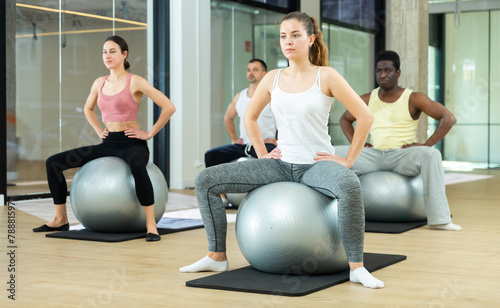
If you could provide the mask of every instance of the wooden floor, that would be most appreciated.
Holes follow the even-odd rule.
[[[285,297],[185,287],[185,281],[212,274],[210,273],[179,273],[178,268],[201,258],[206,252],[206,237],[203,229],[183,232],[164,236],[161,242],[153,243],[137,240],[119,243],[106,243],[46,238],[43,234],[34,234],[30,229],[45,222],[20,210],[16,210],[15,257],[15,301],[9,300],[7,289],[9,278],[8,266],[11,262],[8,252],[8,207],[0,208],[1,218],[0,223],[1,241],[0,266],[1,288],[0,307],[364,307],[500,307],[500,170],[473,172],[494,175],[489,179],[447,186],[447,192],[455,223],[462,225],[464,230],[460,232],[434,231],[424,227],[401,234],[367,233],[365,237],[365,251],[370,252],[407,255],[407,260],[375,272],[375,276],[385,282],[385,288],[378,290],[367,289],[360,285],[347,282],[303,297]],[[234,224],[230,224],[228,229],[228,253],[231,270],[248,265],[238,249],[234,233]]]

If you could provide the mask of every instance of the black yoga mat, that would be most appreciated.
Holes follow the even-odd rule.
[[[84,229],[81,230],[74,230],[51,233],[46,234],[46,237],[68,239],[93,241],[108,242],[118,242],[142,238],[146,237],[146,231],[127,233],[109,233],[95,232]],[[185,219],[164,217],[157,224],[159,234],[161,235],[183,231],[185,231],[204,227],[202,220],[196,219]]]
[[[198,279],[191,280],[186,282],[186,286],[204,288],[276,295],[285,296],[303,296],[345,282],[349,280],[349,269],[347,268],[340,272],[326,275],[308,276],[284,275],[265,273],[248,266],[243,268],[221,273]],[[364,253],[364,264],[368,271],[372,272],[391,265],[406,259],[406,256],[400,255],[377,254],[373,253]]]
[[[405,232],[422,226],[427,225],[427,221],[425,219],[424,221],[410,222],[373,222],[365,221],[365,232],[382,233],[390,233],[397,234]]]

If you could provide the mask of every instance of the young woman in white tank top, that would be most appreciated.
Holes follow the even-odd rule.
[[[225,271],[229,267],[225,250],[226,228],[225,210],[218,194],[223,193],[248,191],[273,182],[294,181],[310,186],[325,194],[338,199],[338,207],[340,231],[349,262],[351,282],[360,283],[369,288],[383,288],[383,282],[373,277],[363,266],[363,247],[364,225],[363,205],[359,181],[350,168],[361,152],[373,121],[373,117],[367,106],[340,75],[333,68],[327,67],[326,48],[322,41],[321,32],[316,21],[305,13],[293,12],[283,18],[280,25],[280,41],[282,50],[290,66],[284,69],[271,71],[262,79],[247,108],[244,119],[246,130],[259,158],[258,160],[220,165],[205,169],[198,176],[195,184],[198,201],[209,243],[209,250],[206,257],[190,265],[180,268],[180,272],[215,271]],[[327,126],[330,108],[335,96],[357,119],[357,124],[351,147],[345,158],[337,156],[331,144]],[[257,121],[259,115],[269,101],[277,122],[278,134],[278,147],[268,154]]]

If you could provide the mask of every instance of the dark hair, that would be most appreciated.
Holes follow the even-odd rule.
[[[283,21],[291,19],[295,19],[303,23],[305,29],[308,35],[315,34],[315,40],[313,44],[310,48],[309,55],[309,59],[312,64],[319,66],[328,66],[328,50],[323,41],[322,34],[317,21],[312,17],[305,13],[296,11],[287,14],[281,19],[280,25]]]
[[[118,45],[119,45],[122,54],[126,51],[128,52],[128,45],[127,43],[122,37],[118,36],[110,36],[103,42],[112,41]],[[130,64],[129,63],[125,58],[124,62],[124,66],[125,70],[128,70],[130,68]],[[128,58],[128,53],[127,55]]]
[[[265,72],[266,71],[267,73],[267,67],[266,63],[263,60],[255,58],[253,60],[252,58],[249,62],[249,63],[253,63],[258,62],[261,64]]]
[[[392,61],[393,63],[394,68],[395,66],[396,71],[400,69],[400,59],[399,55],[395,52],[390,50],[385,50],[387,51],[379,51],[376,56],[375,60],[375,64],[376,64],[380,61],[385,61],[383,60]]]

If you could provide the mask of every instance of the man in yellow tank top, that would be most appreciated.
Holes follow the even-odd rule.
[[[432,146],[444,138],[456,121],[454,115],[441,104],[430,99],[427,95],[400,87],[398,81],[401,72],[399,55],[393,51],[382,51],[376,55],[376,80],[380,87],[371,92],[360,96],[372,112],[375,118],[370,133],[370,143],[366,143],[359,157],[351,169],[358,175],[381,170],[394,172],[409,176],[421,175],[423,182],[423,191],[429,229],[457,231],[462,230],[460,226],[452,223],[449,207],[445,192],[444,175],[441,153]],[[419,118],[422,112],[439,121],[435,131],[424,144],[416,142],[416,131]],[[347,139],[351,142],[354,132],[353,124],[356,120],[347,110],[340,119],[340,125]],[[336,152],[341,156],[346,155],[349,146],[336,146]]]

